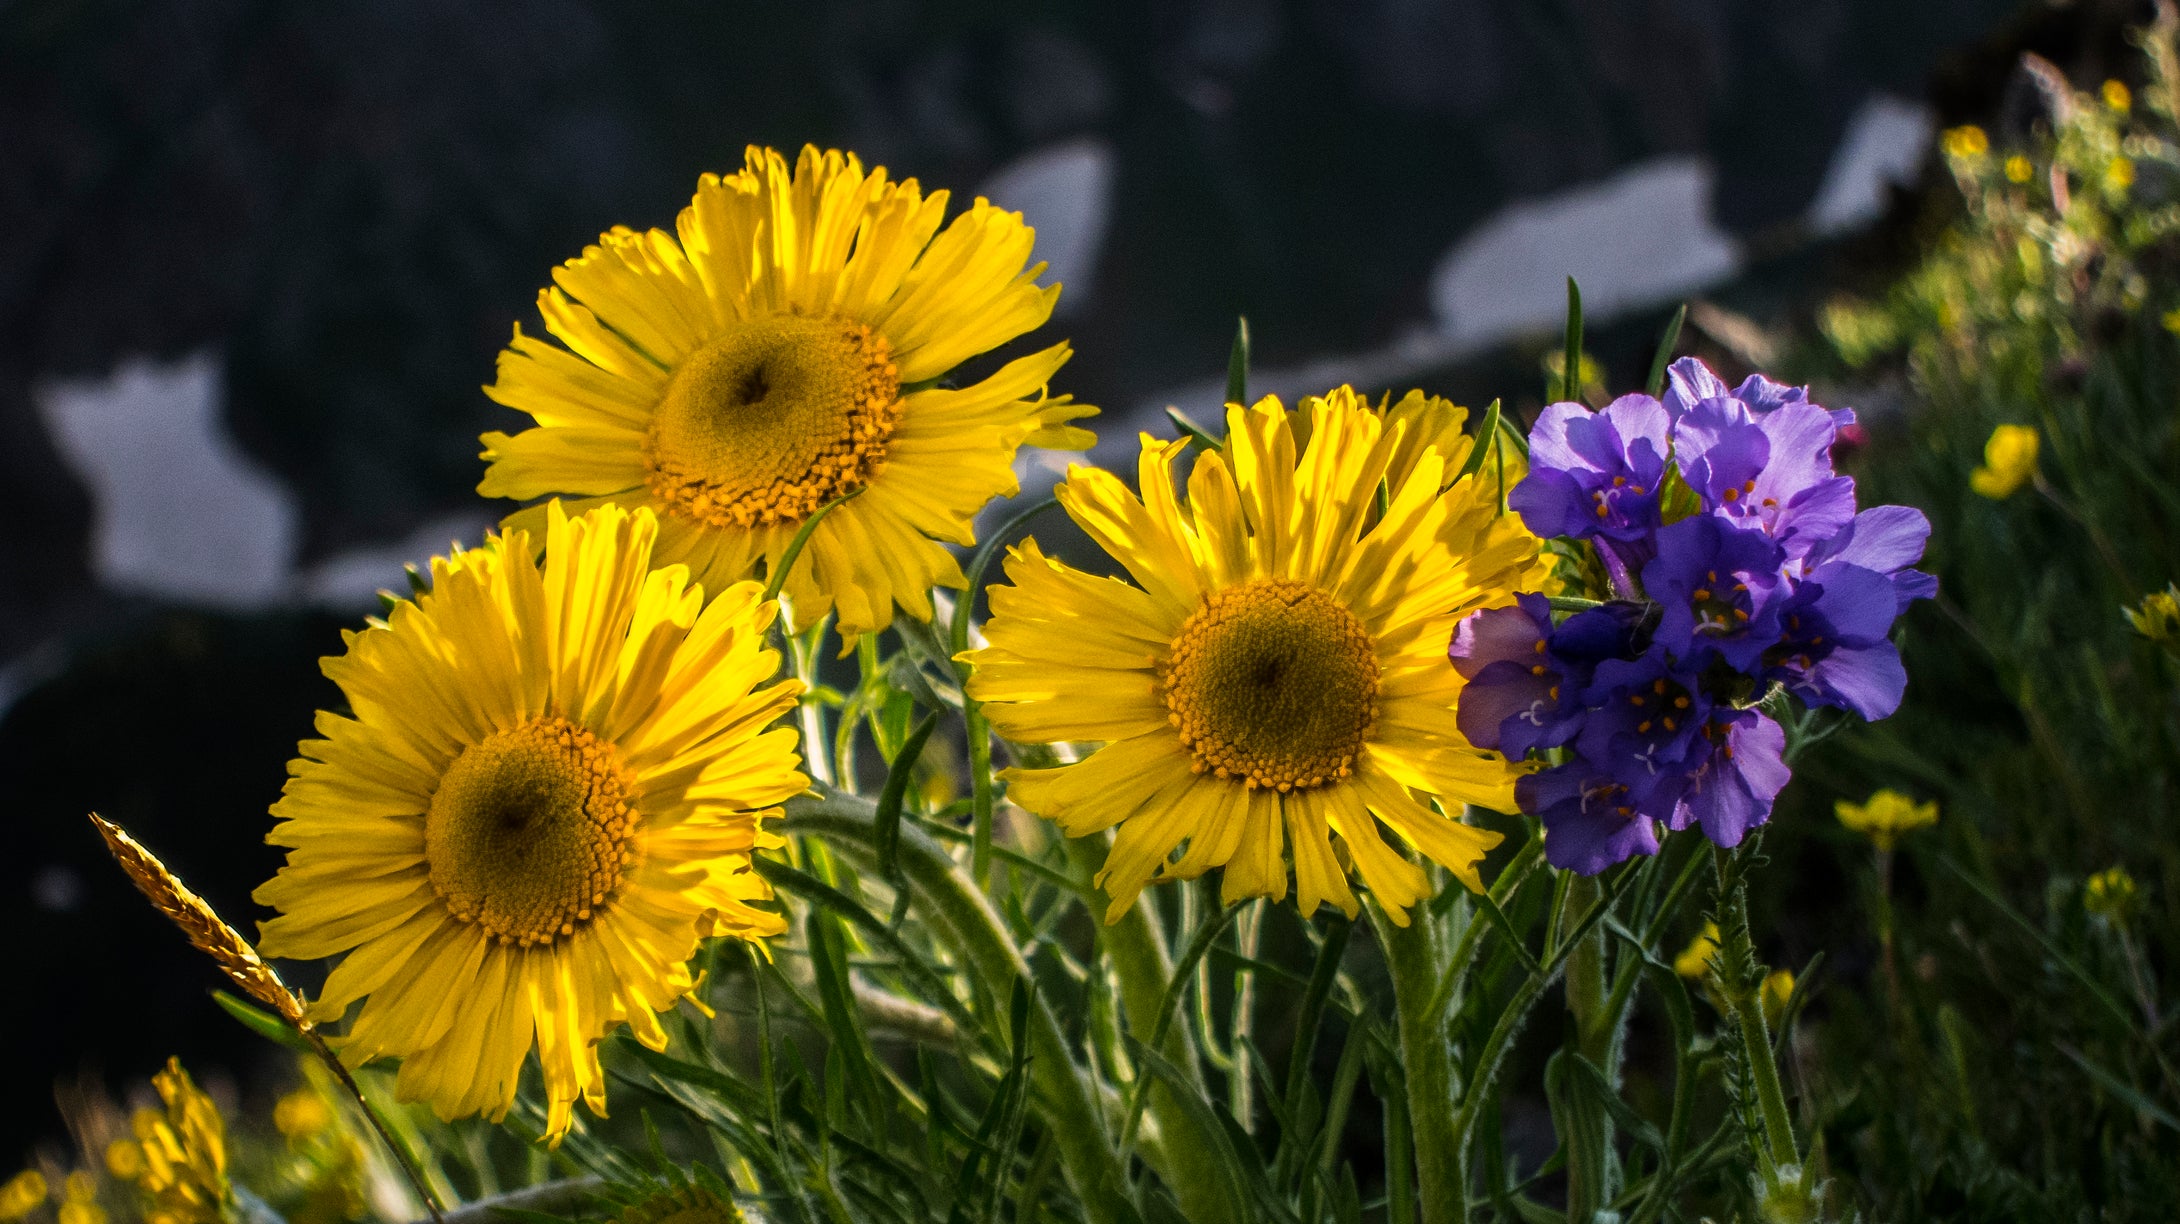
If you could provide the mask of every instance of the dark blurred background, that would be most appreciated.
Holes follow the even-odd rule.
[[[1126,453],[1167,402],[1210,414],[1236,314],[1254,322],[1259,389],[1298,393],[1345,380],[1534,404],[1566,274],[1583,278],[1611,386],[1637,384],[1660,321],[1684,297],[1706,302],[1690,341],[1728,360],[1760,357],[1766,328],[1908,246],[1934,131],[1996,107],[2017,52],[2032,45],[2093,79],[2134,5],[1980,0],[1196,0],[1168,3],[700,3],[669,0],[288,4],[225,0],[0,0],[0,669],[0,975],[18,1001],[0,1014],[0,1168],[62,1127],[49,1103],[55,1080],[138,1081],[169,1054],[247,1079],[267,1056],[205,998],[213,975],[132,893],[82,820],[93,808],[130,827],[245,930],[259,916],[247,894],[279,864],[262,839],[293,745],[335,693],[314,666],[412,561],[484,530],[476,434],[516,423],[477,391],[550,269],[610,224],[669,225],[702,171],[733,168],[747,143],[840,145],[921,181],[1024,210],[1067,290],[1054,328],[1079,350],[1059,387],[1104,407],[1105,454]],[[1051,459],[1029,456],[1024,481],[1050,480]]]

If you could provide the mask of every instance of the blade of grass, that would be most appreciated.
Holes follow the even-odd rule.
[[[1662,335],[1654,356],[1646,386],[1647,392],[1653,399],[1662,395],[1672,355],[1677,346],[1689,307],[1684,302],[1675,312]]]

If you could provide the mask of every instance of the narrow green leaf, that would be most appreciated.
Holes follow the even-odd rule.
[[[1315,965],[1297,1017],[1296,1038],[1291,1051],[1286,1082],[1291,1111],[1297,1085],[1308,1078],[1308,1072],[1326,1004],[1336,980],[1354,925],[1343,916],[1336,916],[1327,921]]]
[[[1648,394],[1654,398],[1662,396],[1668,369],[1679,340],[1688,309],[1684,302],[1675,312],[1662,335],[1654,356],[1646,386]]]
[[[834,509],[862,493],[867,486],[861,486],[827,502],[804,521],[790,541],[777,564],[768,576],[763,593],[765,601],[777,598],[787,578],[815,529]]]
[[[2102,1087],[2148,1119],[2175,1131],[2180,1131],[2180,1119],[2136,1088],[2065,1043],[2055,1042],[2055,1046]]]
[[[1600,1209],[1612,1199],[1612,1188],[1606,1185],[1609,1142],[1606,1111],[1590,1083],[1574,1069],[1581,1055],[1570,1047],[1554,1052],[1545,1066],[1544,1084],[1554,1130],[1567,1157],[1567,1216],[1570,1221],[1594,1221]]]
[[[858,927],[877,948],[892,957],[901,968],[921,986],[926,1000],[944,1009],[965,1034],[981,1032],[982,1026],[949,987],[944,973],[924,955],[902,939],[894,929],[850,896],[787,864],[759,856],[753,860],[757,873],[773,886],[827,908]]]
[[[1193,1129],[1198,1133],[1214,1136],[1213,1151],[1186,1153],[1182,1158],[1212,1161],[1222,1174],[1223,1190],[1237,1218],[1253,1200],[1260,1202],[1269,1195],[1251,1195],[1250,1179],[1227,1132],[1185,1075],[1153,1047],[1128,1037],[1126,1047],[1142,1073],[1144,1081],[1155,1079],[1164,1083],[1170,1095],[1196,1124]]]
[[[315,1053],[311,1044],[300,1032],[280,1018],[224,990],[215,989],[210,993],[217,1004],[250,1031],[268,1040],[295,1050]]]
[[[1514,450],[1526,460],[1530,453],[1529,442],[1521,427],[1517,414],[1502,412],[1498,422],[1501,435]]]
[[[2065,972],[2079,983],[2131,1034],[2142,1036],[2133,1015],[2082,966],[2062,950],[2040,929],[2008,904],[1994,891],[1950,858],[1941,855],[1938,861],[2024,932]]]
[[[1224,907],[1201,924],[1182,955],[1175,963],[1169,984],[1162,996],[1153,1023],[1148,1044],[1154,1048],[1161,1048],[1182,995],[1194,980],[1196,967],[1218,935],[1236,918],[1242,907],[1238,904]],[[1139,1077],[1130,1092],[1129,1106],[1122,1132],[1121,1148],[1124,1152],[1132,1146],[1147,1098],[1148,1077]],[[1185,1093],[1193,1099],[1195,1089],[1189,1088]]]
[[[1218,436],[1198,423],[1177,407],[1169,406],[1164,410],[1167,416],[1181,434],[1189,438],[1202,449],[1213,452],[1223,451],[1223,440]]]
[[[1501,401],[1495,398],[1487,407],[1474,436],[1475,440],[1461,468],[1448,482],[1448,487],[1473,475],[1480,470],[1490,444],[1495,441],[1499,432],[1502,415]]]
[[[828,1034],[827,1117],[835,1117],[836,1078],[830,1073],[836,1055],[847,1082],[841,1089],[852,1086],[859,1100],[867,1106],[873,1127],[882,1125],[884,1107],[871,1066],[849,976],[845,941],[836,917],[826,909],[813,909],[806,920],[807,944]]]
[[[1567,279],[1567,317],[1564,338],[1564,358],[1559,399],[1564,401],[1582,402],[1581,358],[1583,353],[1583,334],[1584,324],[1582,303],[1579,287],[1570,275]]]
[[[882,874],[904,896],[908,895],[898,864],[901,819],[905,797],[912,780],[914,768],[938,722],[936,712],[925,715],[909,733],[890,763],[888,775],[878,799],[874,821],[876,847]]]
[[[977,549],[965,571],[966,585],[955,604],[949,628],[949,641],[952,652],[957,656],[968,649],[968,631],[976,593],[981,589],[984,575],[1000,546],[1033,517],[1059,505],[1056,495],[1048,495],[1024,507],[987,535]]]
[[[1230,350],[1227,374],[1225,404],[1247,404],[1247,386],[1251,363],[1251,345],[1249,324],[1246,316],[1238,316],[1234,339]]]

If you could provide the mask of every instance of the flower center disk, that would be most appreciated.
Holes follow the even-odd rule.
[[[1193,756],[1193,770],[1285,792],[1319,785],[1348,776],[1377,716],[1380,670],[1371,638],[1356,616],[1327,593],[1294,579],[1258,579],[1211,593],[1183,625],[1159,671],[1170,721]]]
[[[759,527],[803,521],[829,501],[866,485],[882,465],[901,410],[899,375],[886,340],[865,325],[843,320],[777,315],[742,321],[684,359],[674,372],[643,441],[649,491],[671,512],[713,527]]]
[[[425,846],[430,882],[455,918],[477,924],[502,943],[528,947],[571,935],[613,897],[635,857],[633,839],[638,817],[630,801],[631,782],[612,745],[562,718],[547,716],[493,734],[464,750],[443,774],[426,814]]]

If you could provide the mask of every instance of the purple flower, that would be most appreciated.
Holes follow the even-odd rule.
[[[1471,743],[1519,760],[1533,750],[1567,743],[1581,727],[1583,710],[1579,699],[1599,662],[1629,652],[1644,610],[1636,604],[1614,603],[1583,611],[1554,627],[1548,598],[1537,594],[1521,594],[1515,605],[1478,612],[1464,619],[1457,628],[1448,653],[1457,671],[1468,681],[1457,704],[1457,724]]]
[[[1669,826],[1678,830],[1697,823],[1712,843],[1729,848],[1739,844],[1748,830],[1768,820],[1778,793],[1792,776],[1783,758],[1784,730],[1770,718],[1754,710],[1727,708],[1716,710],[1702,729],[1703,752],[1686,776],[1685,786]]]
[[[1681,664],[1700,668],[1713,652],[1735,670],[1750,671],[1778,635],[1778,605],[1784,592],[1781,570],[1785,558],[1782,549],[1762,532],[1739,530],[1714,516],[1702,515],[1683,520],[1658,532],[1658,555],[1645,566],[1642,575],[1647,594],[1662,607],[1655,640]]]
[[[1779,610],[1779,639],[1763,652],[1763,679],[1778,681],[1807,705],[1842,707],[1871,722],[1888,716],[1898,708],[1908,676],[1888,635],[1898,609],[1894,578],[1857,565],[1835,560],[1806,575]]]
[[[1676,830],[1697,826],[1718,846],[1737,846],[1749,829],[1765,822],[1791,773],[1783,761],[1784,733],[1777,723],[1757,711],[1714,704],[1689,675],[1666,666],[1656,651],[1643,659],[1601,666],[1591,712],[1570,762],[1517,781],[1516,798],[1523,810],[1538,815],[1545,825],[1547,862],[1589,876],[1633,855],[1657,851],[1657,823]]]
[[[1457,722],[1464,736],[1475,746],[1499,751],[1517,761],[1534,748],[1561,744],[1579,727],[1574,699],[1581,685],[1570,685],[1547,649],[1554,628],[1548,598],[1538,594],[1521,594],[1515,605],[1481,611],[1464,619],[1456,629],[1448,654],[1455,668],[1467,681],[1456,706]]]
[[[1935,597],[1938,582],[1931,574],[1908,568],[1921,560],[1930,531],[1928,520],[1921,511],[1908,506],[1883,505],[1861,512],[1835,535],[1812,548],[1804,560],[1804,567],[1813,570],[1832,563],[1846,563],[1882,574],[1892,582],[1896,598],[1895,613],[1903,613],[1913,600]]]
[[[1789,405],[1810,403],[1806,386],[1790,386],[1774,382],[1761,374],[1751,374],[1737,387],[1730,390],[1701,360],[1685,356],[1669,366],[1664,406],[1675,419],[1699,402],[1709,399],[1728,398],[1742,402],[1755,414],[1761,415]],[[1825,409],[1837,428],[1843,429],[1855,423],[1856,415],[1853,409]]]
[[[1531,432],[1530,474],[1509,494],[1509,506],[1520,513],[1531,531],[1541,537],[1606,538],[1625,541],[1640,540],[1660,524],[1658,500],[1669,451],[1669,417],[1655,398],[1629,394],[1596,413],[1578,403],[1562,402],[1546,407]]]
[[[1676,462],[1686,482],[1700,497],[1707,511],[1739,526],[1760,530],[1778,540],[1791,557],[1799,557],[1850,524],[1855,512],[1853,480],[1833,473],[1830,454],[1837,430],[1823,409],[1807,403],[1790,403],[1759,416],[1740,400],[1714,397],[1695,403],[1676,419],[1673,432]]]
[[[1629,802],[1625,787],[1587,759],[1579,756],[1569,763],[1517,780],[1516,797],[1521,809],[1539,816],[1544,826],[1546,859],[1552,866],[1590,876],[1638,854],[1654,854],[1659,848],[1656,820]]]

